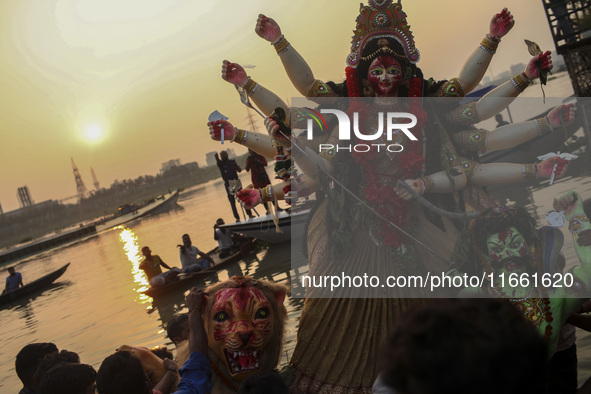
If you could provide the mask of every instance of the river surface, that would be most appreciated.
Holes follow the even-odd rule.
[[[71,262],[67,272],[50,288],[42,293],[0,310],[0,392],[15,393],[22,387],[14,371],[14,357],[24,345],[34,342],[55,342],[60,349],[67,349],[79,353],[82,361],[98,368],[102,360],[122,344],[137,345],[151,347],[164,344],[172,348],[164,328],[174,313],[186,312],[183,290],[161,298],[156,302],[140,293],[148,287],[143,274],[138,268],[141,247],[147,245],[169,265],[180,266],[177,246],[185,232],[203,252],[216,247],[212,228],[218,216],[229,222],[233,220],[221,181],[214,181],[181,192],[178,203],[181,207],[156,216],[147,217],[98,234],[87,239],[18,261],[14,264],[26,283]],[[551,210],[552,198],[570,189],[578,190],[585,198],[591,197],[590,165],[588,157],[573,163],[566,178],[560,179],[552,186],[548,186],[547,181],[520,187],[500,188],[491,191],[499,201],[517,202],[538,215],[540,224],[546,213]],[[287,243],[261,248],[249,258],[193,284],[202,288],[233,275],[249,275],[290,285],[293,272],[290,265],[291,245]],[[289,296],[286,300],[288,319],[285,351],[281,359],[282,364],[287,361],[294,347],[297,323],[304,300]],[[591,335],[578,331],[579,371],[580,380],[586,379],[591,373]],[[560,87],[548,88],[556,96],[568,96],[573,92],[563,75]],[[570,265],[576,261],[570,235],[566,234],[564,252]],[[250,183],[244,177],[243,184]]]

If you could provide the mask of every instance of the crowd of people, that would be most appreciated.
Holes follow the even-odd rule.
[[[189,358],[180,366],[173,360],[170,352],[162,352],[162,348],[154,349],[152,353],[161,358],[166,372],[155,381],[153,371],[149,371],[142,361],[141,351],[134,352],[134,348],[121,348],[104,359],[97,371],[90,365],[81,363],[77,353],[59,348],[53,343],[32,343],[23,347],[16,357],[15,370],[23,385],[20,394],[164,394],[172,393],[185,394],[211,393],[212,371],[208,357],[208,342],[202,315],[207,302],[207,296],[202,290],[193,287],[186,297],[187,313],[179,315],[169,322],[167,329],[168,338],[177,346],[184,342],[188,342]],[[288,393],[286,385],[276,372],[265,371],[246,378],[238,391],[245,394],[270,393]]]

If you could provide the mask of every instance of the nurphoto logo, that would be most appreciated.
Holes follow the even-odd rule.
[[[379,153],[381,149],[394,153],[402,152],[404,148],[400,143],[399,135],[402,133],[412,141],[418,141],[417,137],[410,131],[417,123],[417,119],[415,115],[405,112],[379,112],[377,115],[377,128],[373,128],[370,133],[362,133],[359,128],[359,112],[353,112],[353,120],[351,123],[350,115],[343,111],[335,109],[320,109],[320,114],[316,113],[314,119],[317,123],[326,125],[327,123],[321,114],[330,114],[336,116],[338,123],[338,141],[350,141],[353,133],[357,140],[366,141],[377,141],[377,143],[355,144],[336,144],[325,143],[319,144],[319,153],[326,151],[332,151],[367,152],[376,148]],[[307,118],[307,140],[313,140],[313,119]],[[384,133],[386,137],[385,144],[383,138]],[[398,140],[394,143],[391,143],[394,139]]]

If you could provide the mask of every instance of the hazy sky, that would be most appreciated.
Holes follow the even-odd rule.
[[[208,114],[217,109],[238,126],[248,127],[247,112],[233,87],[220,78],[222,59],[257,66],[246,70],[256,81],[270,88],[286,100],[298,95],[290,83],[273,48],[253,32],[258,13],[263,13],[278,21],[286,37],[308,61],[318,79],[342,81],[346,60],[360,0],[212,0],[1,0],[0,6],[0,202],[4,211],[18,208],[17,187],[27,185],[35,202],[72,196],[77,194],[70,159],[74,158],[87,188],[94,189],[90,169],[94,169],[101,186],[108,187],[115,179],[122,180],[158,172],[163,162],[173,159],[205,165],[205,152],[221,149],[221,145],[210,140],[206,125]],[[529,58],[523,39],[535,40],[544,49],[554,49],[541,0],[402,0],[421,55],[420,65],[425,75],[441,79],[456,76],[463,62],[486,34],[491,16],[506,6],[515,15],[516,26],[500,45],[490,68],[496,74],[507,70],[511,64],[527,62]],[[233,145],[236,154],[245,152],[244,148]]]

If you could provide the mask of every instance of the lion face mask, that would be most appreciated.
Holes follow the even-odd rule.
[[[209,346],[218,358],[218,363],[224,365],[232,378],[241,381],[252,373],[264,370],[273,370],[277,365],[281,349],[286,311],[283,303],[285,296],[285,287],[267,281],[256,281],[249,278],[235,277],[209,290],[210,299],[206,313],[206,326]]]

